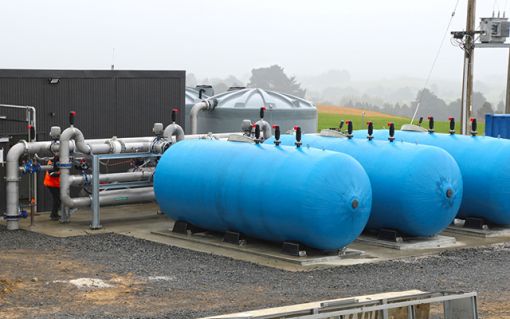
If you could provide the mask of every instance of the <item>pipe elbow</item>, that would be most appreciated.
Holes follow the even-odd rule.
[[[18,162],[20,157],[25,153],[26,149],[26,144],[23,142],[21,142],[16,144],[10,148],[8,154],[7,152],[6,161],[9,162]]]
[[[84,136],[82,132],[77,128],[76,128],[72,126],[63,131],[60,138],[61,145],[64,142],[68,143],[71,139],[74,139],[75,143],[76,150],[77,150],[82,153],[86,154],[90,154],[91,152],[91,147],[87,144],[85,142]]]
[[[180,125],[173,123],[166,127],[163,133],[163,137],[168,140],[170,140],[174,135],[176,138],[176,142],[178,142],[184,140],[185,136],[184,131]]]
[[[200,111],[209,109],[208,108],[209,103],[205,100],[202,101],[197,103],[192,107],[192,108],[190,112],[190,117],[196,117]]]
[[[65,192],[65,191],[61,191],[60,195],[60,199],[64,206],[74,208],[75,204],[73,200],[68,193]],[[60,189],[62,190],[62,188]]]
[[[192,134],[197,134],[198,128],[198,113],[203,110],[214,110],[218,104],[218,100],[214,98],[206,100],[203,100],[195,104],[192,108],[190,112],[190,121]]]

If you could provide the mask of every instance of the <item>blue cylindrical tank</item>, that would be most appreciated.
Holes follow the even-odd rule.
[[[458,217],[462,218],[471,217],[478,217],[495,224],[504,225],[510,225],[510,166],[508,162],[510,155],[510,140],[479,136],[469,136],[407,131],[395,131],[396,142],[400,141],[437,146],[449,152],[457,162],[462,174],[464,186],[464,194]],[[374,130],[374,136],[378,139],[388,139],[388,132],[384,130]],[[354,131],[355,137],[366,137],[366,131]]]
[[[371,210],[372,193],[369,179],[361,165],[348,155],[319,150],[235,142],[200,140],[186,140],[175,144],[162,156],[156,168],[154,182],[156,198],[163,212],[175,220],[185,221],[204,229],[218,231],[236,231],[252,237],[278,242],[295,241],[316,249],[331,250],[342,248],[352,242],[361,232],[365,226]]]
[[[311,147],[340,152],[350,155],[360,162],[370,178],[373,194],[372,211],[366,229],[376,229],[387,228],[397,230],[409,236],[433,236],[447,227],[455,218],[461,202],[463,185],[459,168],[453,158],[446,152],[438,148],[426,146],[418,146],[406,143],[394,143],[312,135],[304,135],[302,139],[303,147]],[[282,135],[281,140],[282,144],[291,145],[296,141],[293,135]],[[273,143],[274,137],[265,142]]]

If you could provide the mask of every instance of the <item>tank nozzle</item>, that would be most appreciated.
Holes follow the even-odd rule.
[[[370,122],[367,122],[368,127],[367,129],[368,133],[367,138],[370,142],[373,138],[373,122],[369,121]]]
[[[352,136],[353,129],[353,125],[351,120],[348,120],[344,122],[347,124],[347,132],[346,136],[348,139],[352,139],[353,135]]]
[[[261,140],[260,137],[260,126],[257,124],[255,124],[255,143],[258,144],[259,144]]]
[[[344,121],[342,119],[339,124],[338,132],[339,131],[341,131],[344,125]]]
[[[301,128],[299,126],[295,126],[294,129],[296,133],[295,132],[296,140],[295,144],[298,148],[302,145],[301,138],[302,140],[302,135]]]
[[[428,116],[429,123],[429,127],[428,131],[429,133],[433,133],[434,131],[434,120],[433,116]]]
[[[476,136],[478,132],[477,131],[477,122],[476,118],[472,118],[470,119],[471,125],[471,130],[470,134],[473,136]]]
[[[69,122],[71,126],[74,126],[76,113],[75,111],[71,111],[69,114]]]
[[[423,122],[423,117],[420,117],[418,122],[418,126],[420,126],[420,128]]]
[[[275,131],[274,135],[275,137],[274,144],[277,146],[281,144],[280,137],[280,127],[278,125],[274,125],[272,126]]]
[[[264,106],[260,108],[260,119],[263,119],[265,114],[266,108],[265,106]]]
[[[173,108],[171,114],[172,123],[175,123],[176,121],[177,116],[177,112],[179,112],[179,109],[175,108]]]
[[[449,122],[449,126],[450,130],[449,131],[450,135],[454,135],[455,133],[455,121],[454,117],[450,117],[448,118]]]
[[[387,124],[389,128],[389,137],[388,139],[391,143],[392,142],[395,140],[394,133],[395,135],[395,127],[393,122],[390,122]]]

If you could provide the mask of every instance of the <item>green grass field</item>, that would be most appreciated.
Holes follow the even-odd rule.
[[[319,112],[319,116],[318,124],[319,130],[329,128],[336,128],[341,120],[351,120],[353,123],[353,127],[355,130],[360,129],[366,129],[366,121],[372,121],[374,125],[374,129],[387,129],[388,122],[394,122],[396,129],[400,129],[401,125],[410,123],[410,118],[394,117],[366,117],[362,120],[362,116],[356,115],[341,115],[322,112]],[[448,133],[449,131],[449,122],[441,122],[435,121],[435,132]],[[484,134],[484,122],[478,122],[478,131],[480,135]],[[425,119],[422,125],[423,127],[428,128],[428,120]],[[456,131],[460,134],[460,126],[458,122],[456,124]],[[417,124],[417,119],[414,123]]]

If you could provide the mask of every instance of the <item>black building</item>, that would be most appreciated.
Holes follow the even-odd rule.
[[[37,114],[37,140],[49,140],[48,133],[51,126],[61,126],[64,130],[68,125],[68,115],[70,111],[77,111],[76,125],[84,134],[86,138],[106,138],[114,136],[124,137],[151,136],[153,123],[158,122],[169,124],[171,116],[171,109],[176,108],[180,109],[177,122],[184,126],[185,82],[185,71],[166,71],[48,70],[28,70],[0,69],[0,104],[30,105],[35,107]],[[0,149],[4,147],[4,157],[6,156],[9,146],[26,137],[27,131],[24,111],[4,108],[0,107],[0,139],[8,136],[9,142],[0,144]],[[42,177],[39,177],[38,206],[40,211],[49,209],[48,192],[42,186]],[[5,212],[5,179],[0,179],[0,212]],[[5,177],[5,167],[0,166],[0,177]],[[20,193],[22,197],[27,195],[22,182]]]

